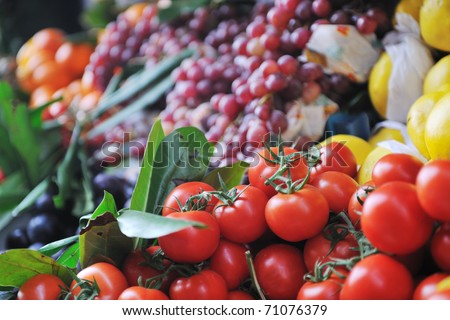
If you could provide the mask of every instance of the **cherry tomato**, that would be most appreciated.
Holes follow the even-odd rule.
[[[179,212],[181,209],[178,202],[184,205],[190,196],[198,195],[204,191],[215,191],[215,189],[207,183],[194,181],[196,182],[187,182],[177,186],[170,192],[165,201],[163,205],[162,214],[164,217],[174,212]],[[212,197],[204,211],[211,212],[213,210],[218,198]]]
[[[126,289],[122,292],[118,298],[118,300],[169,300],[168,296],[164,293],[161,291],[156,289],[146,288],[138,286],[133,286]]]
[[[329,208],[327,200],[317,188],[308,186],[292,194],[284,194],[280,193],[272,197],[268,202],[265,209],[265,217],[270,229],[279,237],[287,241],[296,242],[310,238],[320,233],[327,223],[329,216]]]
[[[350,149],[341,142],[332,142],[324,146],[319,149],[320,153],[320,159],[317,165],[313,169],[311,175],[310,181],[312,181],[320,174],[329,171],[336,171],[344,173],[351,177],[355,177],[357,172],[357,163],[356,158]]]
[[[259,153],[255,161],[256,163],[249,168],[248,173],[248,177],[251,185],[265,192],[269,198],[278,193],[272,185],[264,185],[268,178],[272,177],[279,168],[279,165],[271,163],[264,159],[274,160],[274,158],[268,150],[265,149]],[[290,170],[291,176],[293,181],[297,181],[306,177],[308,171],[308,167],[305,160],[302,158],[292,163]],[[289,147],[284,147],[283,150],[285,156],[299,151]],[[277,155],[278,155],[278,147],[273,147],[269,149]],[[274,183],[281,184],[282,181]]]
[[[434,260],[440,269],[446,272],[450,272],[450,223],[445,223],[438,228],[432,238],[431,243],[431,254]]]
[[[341,172],[332,171],[328,171],[319,175],[313,180],[312,185],[318,188],[325,197],[329,205],[331,211],[335,213],[339,213],[343,211],[348,209],[349,201],[351,197],[356,191],[358,188],[358,183],[351,177]]]
[[[354,225],[355,229],[360,230],[360,220],[362,212],[363,205],[365,201],[371,192],[375,190],[375,185],[371,182],[367,182],[359,187],[350,198],[348,205],[348,209],[347,213],[349,218],[353,225]]]
[[[231,241],[241,243],[248,243],[257,240],[267,229],[267,224],[265,218],[265,208],[268,198],[264,192],[255,187],[242,185],[236,187],[238,194],[241,193],[234,203],[227,205],[221,201],[218,202],[214,210],[214,214],[216,218],[220,228],[221,235],[225,238]]]
[[[257,279],[264,293],[267,298],[276,300],[287,299],[295,299],[300,288],[304,282],[303,278],[306,272],[302,254],[300,250],[292,246],[285,244],[273,244],[261,250],[256,256],[254,261],[254,265]]]
[[[450,290],[445,290],[447,291],[437,292],[428,297],[428,300],[450,300]]]
[[[244,291],[236,290],[234,291],[230,291],[228,294],[228,300],[255,300],[255,298],[253,296],[246,292]]]
[[[195,275],[189,277],[176,279],[171,285],[170,290],[170,298],[173,300],[226,300],[228,296],[227,286],[225,280],[217,273],[211,270],[206,269]]]
[[[58,277],[54,275],[48,274],[37,274],[26,281],[20,288],[17,295],[17,300],[57,300],[60,296],[63,289],[67,289],[67,287],[62,280]]]
[[[424,212],[419,203],[415,186],[407,182],[395,181],[384,184],[373,192],[371,194],[364,203],[361,219],[361,227],[368,240],[378,249],[387,252],[397,254],[407,254],[415,251],[424,246],[430,237],[433,231],[433,220]]]
[[[413,280],[408,270],[402,264],[390,257],[384,254],[375,254],[365,258],[360,261],[353,267],[345,281],[340,294],[340,299],[345,300],[406,300],[411,299],[413,292]]]
[[[297,296],[296,300],[339,300],[339,296],[344,282],[344,280],[336,277],[333,277],[326,280],[319,282],[313,282],[307,281],[301,288]]]
[[[372,175],[372,180],[377,187],[378,187],[388,182],[397,181],[402,181],[414,184],[419,171],[422,167],[423,163],[415,157],[407,154],[391,153],[380,158],[373,168]]]
[[[450,160],[432,160],[423,166],[418,175],[416,182],[418,196],[420,203],[428,215],[437,220],[442,221],[450,221],[450,197],[448,196],[450,188]]]
[[[116,300],[125,289],[128,288],[128,284],[124,275],[118,268],[111,264],[103,262],[99,262],[91,265],[86,268],[81,270],[77,275],[78,279],[84,280],[95,281],[98,285],[100,293],[94,298],[97,300]],[[76,296],[80,293],[81,289],[77,284],[75,280],[73,280],[71,286],[72,293]]]
[[[430,275],[421,281],[417,286],[414,291],[413,298],[415,300],[427,300],[432,294],[436,293],[436,289],[439,282],[449,276],[448,274],[444,273],[435,273],[431,275]]]
[[[425,247],[422,247],[417,250],[411,253],[405,254],[397,254],[392,256],[393,258],[401,263],[408,269],[410,273],[414,276],[420,273],[425,261]]]
[[[199,222],[205,225],[204,229],[191,226],[174,233],[169,234],[158,238],[159,245],[167,257],[179,263],[198,263],[208,259],[216,250],[219,243],[220,235],[219,226],[215,218],[209,213],[205,211],[191,211],[187,212],[175,212],[168,215],[167,218],[180,219]]]
[[[222,239],[220,242],[218,247],[210,259],[210,268],[222,276],[226,282],[228,290],[236,289],[245,279],[249,277],[249,269],[247,264],[245,252],[247,251],[245,246]]]

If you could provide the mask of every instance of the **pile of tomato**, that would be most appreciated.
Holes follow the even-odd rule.
[[[261,150],[254,164],[248,169],[248,183],[227,190],[224,182],[220,191],[203,182],[186,182],[174,188],[165,200],[162,215],[170,218],[194,221],[200,224],[157,238],[148,248],[131,252],[122,265],[116,266],[103,262],[94,264],[80,271],[70,287],[65,287],[61,280],[51,275],[39,275],[29,280],[20,289],[17,299],[55,299],[63,297],[69,299],[220,299],[367,299],[450,299],[450,199],[447,194],[450,187],[450,160],[433,160],[424,164],[413,156],[405,154],[389,154],[380,159],[373,168],[372,181],[359,185],[354,179],[358,170],[355,156],[344,144],[334,143],[304,152],[282,146]]]

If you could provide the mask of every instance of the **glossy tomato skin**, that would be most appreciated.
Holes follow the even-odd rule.
[[[138,286],[133,286],[126,289],[122,292],[118,298],[118,300],[169,300],[168,296],[164,293],[161,291],[156,289],[146,288]]]
[[[372,180],[377,187],[389,182],[396,181],[402,181],[414,184],[418,173],[424,164],[415,157],[407,154],[391,153],[382,157],[375,165],[372,172]]]
[[[221,239],[218,247],[210,259],[210,268],[222,276],[226,282],[228,290],[235,290],[243,281],[249,277],[249,269],[247,264],[245,252],[247,251],[246,247],[242,244],[234,243],[230,241]]]
[[[410,300],[413,294],[413,280],[408,270],[399,262],[384,254],[375,254],[365,258],[359,262],[353,267],[345,281],[340,294],[340,299],[345,300]]]
[[[234,203],[230,205],[226,205],[220,200],[214,209],[214,214],[219,225],[222,237],[234,242],[241,243],[248,243],[257,240],[267,229],[267,224],[265,218],[265,208],[268,198],[264,192],[255,187],[242,185],[236,187],[237,192],[241,194]]]
[[[431,254],[434,260],[440,269],[446,272],[450,272],[450,223],[445,223],[440,226],[436,231],[432,238],[431,243]]]
[[[284,194],[280,193],[272,197],[268,202],[265,209],[265,215],[268,226],[276,235],[286,241],[295,242],[304,240],[312,237],[320,233],[327,223],[329,216],[329,208],[327,200],[317,188],[308,186],[292,194]]]
[[[445,290],[447,291],[437,292],[433,294],[429,297],[428,296],[428,300],[450,300],[450,290]]]
[[[57,300],[60,296],[62,292],[62,289],[66,289],[67,287],[62,280],[58,277],[54,275],[48,274],[37,274],[31,278],[26,281],[20,288],[17,295],[17,300]]]
[[[348,205],[347,214],[349,218],[356,230],[360,230],[361,226],[360,227],[360,222],[362,211],[363,205],[365,201],[371,192],[375,190],[375,185],[371,181],[362,185],[354,192],[350,198]]]
[[[255,298],[247,292],[238,290],[233,290],[235,291],[230,291],[228,294],[228,300],[255,300]]]
[[[414,291],[413,298],[415,300],[426,300],[432,295],[436,292],[437,286],[439,282],[449,276],[448,274],[444,273],[435,273],[431,275],[430,275],[421,281],[420,282],[417,286]]]
[[[450,197],[448,196],[450,188],[450,160],[432,160],[423,166],[418,175],[416,181],[418,196],[420,203],[428,215],[439,221],[446,222],[444,221],[450,222]]]
[[[341,172],[351,177],[355,177],[357,172],[357,163],[356,158],[350,149],[342,143],[338,142],[332,142],[324,146],[319,149],[320,153],[320,158],[319,162],[313,169],[311,175],[310,181],[314,181],[315,178],[320,174],[329,171],[336,171]]]
[[[181,209],[178,203],[178,200],[183,206],[190,196],[196,195],[201,193],[204,191],[216,191],[213,187],[206,183],[202,182],[195,181],[193,182],[187,182],[177,186],[170,192],[165,201],[163,205],[162,214],[164,217],[174,212],[179,212]],[[204,211],[211,212],[213,209],[217,201],[217,197],[212,197]]]
[[[272,177],[279,168],[279,164],[273,164],[265,160],[264,158],[273,160],[273,158],[268,150],[264,149],[259,153],[256,159],[256,163],[251,165],[248,171],[248,177],[251,185],[263,191],[270,198],[277,193],[274,187],[269,185],[264,185],[268,178]],[[293,181],[305,178],[308,171],[308,167],[304,159],[300,159],[293,163],[290,171]],[[284,146],[283,151],[285,155],[292,154],[299,151],[296,149]],[[278,147],[272,147],[271,151],[278,155]]]
[[[220,235],[219,226],[215,218],[209,213],[205,211],[190,211],[188,212],[175,212],[168,215],[167,218],[181,219],[200,222],[206,226],[203,228],[189,227],[168,235],[160,237],[158,239],[159,244],[165,255],[176,262],[183,263],[198,263],[210,258],[216,249],[219,243]]]
[[[341,172],[333,171],[328,171],[319,175],[315,178],[311,184],[320,190],[326,199],[329,205],[331,211],[335,213],[339,213],[349,208],[348,207],[351,196],[355,193],[358,188],[358,183],[351,177]]]
[[[302,254],[300,250],[290,245],[284,244],[273,244],[261,250],[256,256],[254,260],[255,271],[257,279],[267,298],[275,300],[295,299],[300,289],[304,282],[303,278],[306,272]]]
[[[225,281],[217,272],[206,269],[195,275],[185,278],[178,278],[171,284],[170,291],[170,298],[173,300],[226,300],[228,296],[227,286]]]
[[[301,288],[297,296],[297,300],[340,300],[340,292],[345,281],[336,277],[333,277],[326,280],[319,282],[313,282],[307,281]]]
[[[118,268],[113,265],[108,263],[100,262],[91,265],[80,271],[77,275],[78,278],[82,280],[96,281],[100,290],[99,295],[94,299],[99,300],[117,300],[120,295],[128,286],[127,280],[122,272]],[[80,292],[80,287],[76,287],[76,281],[74,280],[71,285],[72,293],[77,296]]]
[[[415,186],[406,182],[394,181],[383,185],[370,194],[364,204],[361,219],[361,223],[362,231],[373,245],[380,250],[391,253],[398,254],[407,254],[415,251],[424,246],[431,236],[433,229],[433,220],[424,212],[419,203]]]

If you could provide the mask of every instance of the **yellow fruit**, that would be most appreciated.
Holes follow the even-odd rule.
[[[447,55],[438,61],[428,72],[425,77],[424,82],[424,94],[439,91],[446,88],[450,85],[450,55]]]
[[[342,134],[338,134],[328,138],[320,143],[321,146],[326,145],[332,142],[340,142],[345,144],[352,152],[355,155],[358,165],[362,165],[368,155],[373,149],[373,148],[368,142],[363,139],[356,136]]]
[[[362,184],[372,180],[372,174],[373,168],[380,158],[387,154],[392,153],[391,151],[385,148],[381,147],[377,147],[371,151],[366,158],[364,162],[358,172],[357,177],[357,183]]]
[[[423,4],[420,11],[420,28],[421,34],[426,43],[437,49],[450,52],[450,18],[449,20],[450,12],[450,0],[424,0]]]
[[[408,134],[411,140],[416,147],[423,156],[429,159],[430,157],[425,141],[424,135],[426,122],[431,111],[437,102],[441,99],[444,94],[443,92],[435,92],[433,93],[425,94],[417,100],[412,106],[408,114],[407,122],[407,126]]]
[[[391,140],[395,140],[402,143],[406,143],[405,142],[404,138],[400,130],[391,128],[381,128],[368,140],[369,144],[371,144],[373,148],[377,147],[378,143],[384,141]]]
[[[436,288],[436,292],[440,292],[448,290],[450,290],[450,276],[449,276],[445,278],[438,283]]]
[[[377,62],[372,69],[369,79],[369,92],[370,98],[377,112],[384,118],[386,117],[386,113],[388,94],[388,90],[389,80],[391,73],[392,67],[392,63],[389,56],[385,51],[381,56]]]
[[[447,93],[438,101],[431,111],[426,122],[424,136],[426,145],[431,159],[450,159],[450,93]]]
[[[401,1],[400,1],[396,8],[395,12],[398,13],[405,13],[409,14],[417,21],[419,21],[420,13],[420,8],[423,2],[423,0],[403,0]]]

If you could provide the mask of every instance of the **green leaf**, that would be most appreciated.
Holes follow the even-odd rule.
[[[12,101],[14,97],[13,90],[11,86],[6,82],[4,81],[0,81],[0,112],[0,122],[4,122],[2,123],[8,128],[12,126],[14,121],[13,116],[13,110],[14,108],[12,104]]]
[[[11,141],[10,141],[8,132],[6,128],[0,122],[0,166],[5,173],[9,174],[19,169],[20,169],[20,159],[18,154]]]
[[[219,175],[225,183],[226,187],[229,189],[241,184],[243,178],[246,171],[249,166],[249,163],[242,161],[237,161],[230,166],[219,168],[213,170],[204,177],[202,181],[212,186],[217,190],[221,190],[221,183],[220,185]]]
[[[159,10],[158,16],[161,22],[167,22],[172,20],[178,17],[182,14],[191,12],[198,8],[211,4],[214,1],[210,0],[176,0],[178,1],[173,1],[171,6],[167,8]]]
[[[212,144],[207,141],[203,132],[196,128],[192,127],[183,127],[175,130],[170,134],[164,138],[158,147],[153,163],[153,169],[150,183],[149,194],[147,204],[147,212],[151,212],[157,214],[161,213],[163,203],[168,194],[177,184],[188,181],[200,181],[205,175],[207,171],[210,157],[213,150]]]
[[[68,269],[49,257],[48,257],[37,251],[28,249],[12,249],[0,254],[0,286],[6,286],[19,287],[27,280],[37,274],[52,274],[57,276],[63,280],[66,284],[70,284],[72,277]]]
[[[204,227],[204,225],[198,222],[186,220],[169,218],[145,212],[130,210],[123,210],[118,219],[120,229],[122,233],[129,237],[134,237],[148,239],[153,239],[176,232],[191,226],[200,227]]]
[[[79,242],[76,242],[68,248],[65,251],[57,260],[57,262],[64,266],[68,268],[74,269],[77,267],[79,260]]]
[[[149,212],[148,201],[150,195],[152,171],[153,171],[153,163],[158,147],[165,136],[160,120],[157,120],[153,125],[148,138],[147,144],[143,158],[139,175],[131,199],[130,209],[140,211],[145,211]]]
[[[45,193],[49,185],[49,180],[45,179],[36,186],[13,210],[12,214],[16,216],[33,205],[40,196]]]
[[[52,104],[56,102],[62,101],[63,97],[61,95],[61,97],[51,100],[46,103],[42,105],[37,107],[30,111],[31,123],[34,128],[42,128],[43,121],[42,120],[42,115],[45,109],[51,105]]]
[[[46,245],[40,248],[38,251],[43,254],[47,256],[51,256],[55,254],[65,247],[72,244],[76,242],[78,242],[78,235],[76,235],[70,237],[53,242]]]
[[[111,213],[116,219],[118,216],[115,200],[113,196],[109,193],[106,191],[104,191],[104,197],[102,201],[93,213],[90,219],[93,220],[102,215],[106,213]]]
[[[119,266],[133,248],[133,240],[127,237],[120,231],[117,220],[112,213],[106,213],[99,216],[89,222],[88,226],[81,231],[79,239],[80,261],[83,268],[100,261],[112,263]]]

